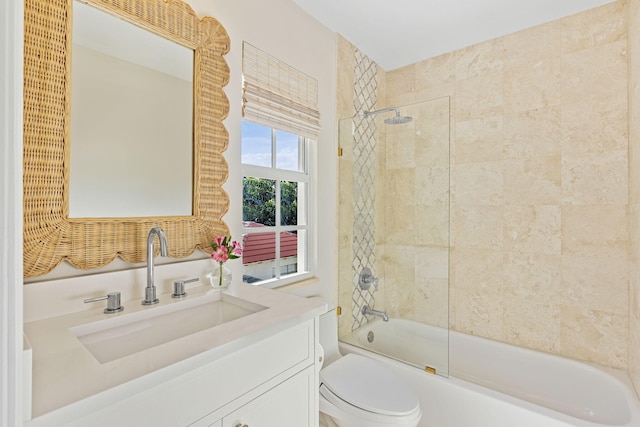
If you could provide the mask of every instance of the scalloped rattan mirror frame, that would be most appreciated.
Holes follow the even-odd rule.
[[[70,75],[72,0],[25,0],[24,89],[24,277],[29,278],[48,273],[65,260],[78,269],[93,269],[105,266],[118,257],[133,263],[146,261],[146,238],[150,227],[159,226],[166,231],[170,257],[185,258],[197,249],[210,253],[209,240],[214,235],[228,235],[229,229],[222,219],[229,206],[229,197],[222,187],[228,176],[228,166],[222,154],[228,146],[228,134],[222,122],[227,116],[230,104],[222,88],[229,82],[229,69],[223,57],[229,50],[230,41],[226,31],[218,21],[208,16],[199,20],[189,5],[179,0],[82,0],[157,34],[194,50],[194,127],[193,216],[168,216],[129,218],[68,218],[68,195],[70,107]]]

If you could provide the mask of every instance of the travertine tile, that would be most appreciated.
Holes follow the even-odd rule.
[[[415,121],[415,161],[417,166],[424,167],[448,167],[450,162],[450,135],[449,112],[449,97],[435,99],[426,103],[421,103],[414,107],[409,109],[409,114],[413,115],[416,106],[418,110]]]
[[[386,174],[386,178],[384,184],[385,191],[383,196],[391,196],[391,200],[394,200],[394,203],[400,203],[414,205],[414,201],[416,192],[415,175],[415,168],[403,168],[401,169],[394,169],[392,173],[388,171]]]
[[[383,100],[387,98],[387,72],[381,67],[377,65],[378,82],[377,91],[376,96],[377,94],[377,99]]]
[[[503,160],[503,143],[504,139],[503,120],[503,116],[495,116],[466,121],[459,121],[455,123],[456,138],[455,142],[457,150],[455,162],[460,163],[483,162]]]
[[[455,234],[455,243],[457,248],[467,248],[502,249],[503,245],[503,215],[504,207],[500,206],[479,206],[475,207],[455,207],[454,212]]]
[[[343,37],[338,35],[337,39],[338,53],[337,91],[337,102],[336,106],[337,110],[337,116],[340,118],[352,116],[354,114],[353,101],[353,70],[355,65],[354,54],[355,48]]]
[[[449,195],[449,168],[446,166],[438,166],[440,167],[426,168],[419,167],[415,169],[415,187],[416,191],[412,199],[413,203],[417,206],[448,206],[450,198]]]
[[[406,94],[415,92],[415,88],[416,66],[413,64],[386,73],[386,89],[388,94]]]
[[[485,117],[499,115],[503,113],[503,75],[502,71],[495,71],[490,73],[479,76],[457,81],[456,88],[456,96],[454,108],[456,121],[465,121]]]
[[[390,126],[386,130],[385,143],[386,169],[412,168],[416,166],[416,137],[414,127],[411,123],[403,125],[387,125],[383,124],[380,126]],[[391,117],[393,113],[387,113],[384,118]]]
[[[503,252],[498,250],[457,248],[455,255],[455,261],[452,265],[455,272],[455,281],[451,284],[457,289],[480,293],[503,294]]]
[[[415,268],[416,270],[416,278],[418,282],[428,279],[448,279],[449,275],[449,251],[448,247],[417,247],[416,252]]]
[[[438,326],[447,326],[447,306],[448,300],[447,295],[446,280],[431,279],[425,282],[416,282],[415,286],[406,288],[400,293],[396,295],[396,302],[393,308],[394,315],[401,318]]]
[[[449,298],[448,279],[434,279],[428,278],[422,279],[418,278],[415,286],[407,296],[414,305],[414,309],[408,314],[408,319],[444,328],[448,328],[449,312],[448,308]]]
[[[542,304],[550,304],[559,302],[562,294],[562,271],[560,258],[556,255],[531,252],[511,252],[504,252],[503,269],[504,280],[503,285],[503,293],[508,296],[524,300],[535,301]]]
[[[626,149],[599,153],[589,153],[581,155],[564,155],[562,162],[562,204],[583,205],[622,205],[628,202],[628,158]]]
[[[626,257],[618,259],[608,259],[566,256],[562,256],[562,286],[558,288],[562,290],[562,301],[575,306],[586,307],[597,310],[625,315],[629,312],[627,292],[629,281],[628,261]]]
[[[540,25],[511,34],[504,37],[505,58],[504,58],[505,68],[517,68],[525,65],[540,58],[551,57],[557,57],[561,51],[561,43],[560,39],[561,31],[561,24],[557,21],[552,22]]]
[[[626,39],[627,33],[627,20],[626,1],[616,1],[606,5],[589,10],[582,13],[576,14],[558,21],[562,28],[561,40],[563,52],[571,52],[595,47],[604,44]]]
[[[640,331],[640,322],[632,319],[630,322],[629,347],[629,358],[628,363],[630,376],[635,386],[636,392],[640,383],[640,334],[637,332]]]
[[[560,104],[560,93],[561,71],[559,57],[537,58],[531,62],[519,67],[506,69],[504,73],[504,110],[506,114],[512,114],[519,112],[549,107]]]
[[[548,352],[557,352],[560,346],[561,328],[561,307],[557,304],[540,303],[529,299],[506,297],[504,307],[504,336],[507,341],[513,344]]]
[[[416,91],[422,91],[452,84],[455,80],[455,68],[456,60],[455,53],[447,53],[415,64],[415,87]]]
[[[455,76],[458,81],[487,74],[493,72],[502,70],[504,67],[504,42],[502,38],[498,38],[482,43],[477,44],[455,51]]]
[[[629,51],[630,55],[629,62],[630,66],[629,102],[629,175],[636,178],[630,180],[630,227],[629,231],[631,252],[630,273],[630,293],[629,371],[637,392],[640,388],[640,259],[639,255],[640,251],[640,180],[636,177],[640,176],[640,0],[630,0],[628,8],[629,12]]]
[[[497,162],[469,163],[455,165],[454,169],[456,177],[456,188],[455,205],[460,206],[502,205],[504,203],[503,192],[503,162]]]
[[[628,146],[629,129],[628,110],[628,100],[625,93],[614,93],[604,98],[563,105],[561,114],[562,130],[562,154],[580,154],[593,152],[598,153],[615,150],[626,150]]]
[[[627,42],[626,39],[585,50],[562,55],[561,60],[562,71],[560,89],[563,103],[575,103],[580,101],[598,99],[613,95],[625,94],[627,90]]]
[[[505,160],[504,165],[504,197],[505,203],[515,205],[551,205],[560,204],[561,196],[561,156],[556,154],[551,156],[526,158],[522,160]]]
[[[457,313],[457,294],[455,286],[450,285],[448,294],[449,298],[449,326],[450,330],[455,330],[459,331]],[[450,284],[454,282],[454,278],[450,278]]]
[[[385,243],[412,245],[416,243],[415,239],[416,235],[415,229],[416,225],[414,204],[409,203],[396,200],[387,200],[385,204],[385,217],[384,221],[385,235]]]
[[[389,101],[391,104],[398,105],[421,102],[425,102],[441,98],[454,96],[456,86],[455,81],[445,85],[432,87],[424,89],[421,89],[411,94],[411,96],[394,96],[393,101]],[[399,102],[404,100],[406,102]]]
[[[448,247],[450,239],[449,204],[438,206],[415,206],[415,240],[420,245],[426,245]]]
[[[387,142],[403,149],[380,147],[377,215],[381,220],[375,232],[380,245],[377,271],[384,271],[380,300],[387,309],[419,321],[438,324],[445,317],[448,297],[449,326],[461,331],[594,362],[625,368],[627,345],[631,351],[631,374],[640,385],[640,356],[633,358],[633,349],[640,349],[640,339],[628,341],[628,328],[640,332],[640,260],[628,262],[629,238],[640,241],[640,187],[634,180],[629,182],[628,175],[640,171],[640,118],[638,102],[640,95],[640,54],[639,38],[631,35],[640,33],[640,0],[621,1],[386,73],[378,93],[380,102],[401,107],[416,117],[412,135],[393,128]],[[450,287],[446,293],[444,249],[451,240]],[[348,248],[348,233],[340,228],[340,252]],[[630,15],[630,50],[627,54],[626,13]],[[631,283],[631,307],[625,304],[627,283]],[[627,193],[631,193],[630,222],[627,217]],[[339,192],[341,205],[349,199],[347,192]],[[438,110],[434,98],[446,100]],[[382,142],[388,127],[381,126]],[[632,63],[628,77],[627,58]],[[453,200],[450,216],[448,199]]]
[[[560,342],[560,352],[565,355],[596,363],[608,365],[613,367],[622,368],[627,367],[627,358],[628,316],[580,307],[562,307],[562,326]]]
[[[570,255],[590,257],[598,257],[603,259],[612,258],[625,259],[628,248],[626,205],[613,205],[609,206],[562,206],[562,247],[563,255]]]
[[[449,129],[441,129],[435,129],[424,131],[418,130],[419,134],[416,135],[415,157],[414,162],[417,167],[436,168],[449,168],[450,153],[449,136]]]
[[[631,267],[629,270],[629,307],[629,314],[632,320],[635,320],[636,322],[640,322],[640,286],[637,285],[640,283],[640,269],[638,269],[638,260],[634,260],[630,262]],[[630,258],[634,258],[633,254],[637,254],[632,251],[632,255],[630,255]]]
[[[400,293],[414,286],[415,282],[415,259],[416,247],[407,245],[385,245],[385,252],[381,259],[385,264],[385,285],[387,290],[392,289]]]
[[[504,249],[521,252],[540,253],[556,255],[560,255],[561,247],[561,213],[560,206],[552,205],[514,206],[504,206],[504,237],[503,241]]]
[[[479,293],[474,291],[469,291],[456,289],[454,294],[454,314],[456,321],[456,329],[462,332],[497,340],[504,341],[503,320],[503,314],[505,307],[503,296],[490,294],[483,292]]]
[[[535,157],[546,157],[561,154],[561,146],[558,139],[561,134],[561,108],[558,104],[549,107],[508,114],[504,115],[504,159],[525,159]]]

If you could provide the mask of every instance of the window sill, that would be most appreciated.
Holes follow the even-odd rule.
[[[277,279],[269,280],[254,284],[254,286],[259,286],[272,289],[276,289],[284,291],[289,291],[305,287],[316,283],[320,280],[310,273],[303,273],[295,275],[282,279]]]

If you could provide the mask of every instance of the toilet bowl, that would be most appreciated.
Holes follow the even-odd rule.
[[[421,418],[422,413],[417,395],[403,380],[382,363],[364,356],[353,354],[341,355],[338,350],[337,321],[335,310],[331,310],[320,316],[320,343],[324,351],[324,363],[319,375],[320,379],[319,400],[320,411],[332,418],[339,427],[416,427]]]

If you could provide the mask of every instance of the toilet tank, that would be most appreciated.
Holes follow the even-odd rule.
[[[335,307],[323,314],[319,317],[319,341],[324,351],[324,361],[323,365],[326,366],[341,356],[338,346],[338,321]]]

